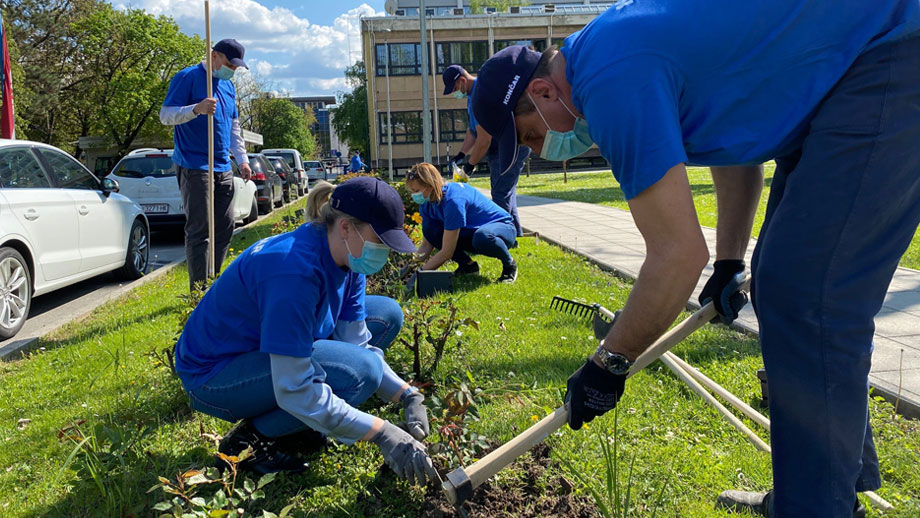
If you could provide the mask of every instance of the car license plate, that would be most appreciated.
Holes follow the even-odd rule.
[[[144,212],[148,214],[158,214],[167,213],[169,209],[168,204],[142,204],[141,207]]]

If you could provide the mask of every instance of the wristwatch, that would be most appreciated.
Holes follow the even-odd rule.
[[[625,356],[619,353],[609,351],[600,344],[595,353],[596,360],[608,371],[613,374],[620,375],[627,375],[632,364]]]

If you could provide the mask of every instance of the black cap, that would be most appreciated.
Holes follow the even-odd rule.
[[[412,253],[418,249],[413,242],[406,234],[403,228],[405,217],[405,210],[401,197],[394,188],[385,182],[375,177],[364,176],[350,179],[339,185],[334,189],[329,202],[332,207],[371,225],[382,242],[390,248],[401,253]]]
[[[501,173],[504,174],[517,160],[518,144],[513,112],[518,100],[525,90],[542,57],[540,53],[522,45],[508,46],[496,53],[478,70],[476,86],[473,92],[472,105],[473,114],[477,121],[493,139],[497,139]]]
[[[223,39],[213,46],[213,50],[224,54],[233,66],[240,66],[248,69],[248,67],[243,60],[245,49],[236,39]]]
[[[445,88],[443,95],[450,95],[454,90],[456,80],[466,71],[461,65],[449,65],[442,74],[442,78]]]

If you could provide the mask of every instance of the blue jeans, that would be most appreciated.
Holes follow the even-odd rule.
[[[270,437],[279,437],[306,430],[307,425],[277,406],[271,377],[270,354],[255,351],[238,356],[200,387],[189,392],[192,409],[231,422],[247,418],[261,434]],[[353,344],[331,340],[314,341],[312,360],[320,364],[327,374],[326,382],[335,394],[353,406],[360,405],[376,392],[382,378],[382,364],[379,356],[370,350]],[[395,300],[380,296],[366,296],[367,326],[372,335],[370,344],[384,350],[392,343],[402,326],[403,316],[401,308]]]
[[[517,208],[516,187],[525,162],[531,152],[530,147],[520,146],[518,154],[518,158],[507,173],[502,174],[499,158],[499,153],[492,153],[487,156],[490,173],[491,195],[492,200],[500,207],[510,214],[518,237],[523,235]]]
[[[475,229],[460,229],[457,246],[451,259],[461,265],[466,265],[473,261],[469,254],[479,254],[499,259],[503,266],[509,266],[514,263],[508,249],[516,240],[516,233],[513,223],[507,220],[487,224]],[[437,249],[442,249],[442,244],[444,228],[442,222],[425,219],[422,224],[423,237]]]
[[[754,253],[752,297],[759,321],[764,362],[768,377],[774,487],[773,517],[851,517],[857,491],[874,490],[881,486],[878,461],[868,420],[868,375],[870,368],[875,316],[880,309],[895,270],[920,221],[920,106],[920,37],[880,46],[859,57],[818,108],[799,152],[777,159],[765,221]]]

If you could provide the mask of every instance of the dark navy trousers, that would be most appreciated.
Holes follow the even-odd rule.
[[[518,153],[518,158],[507,173],[502,175],[498,152],[488,154],[488,160],[490,173],[491,197],[496,204],[511,215],[516,232],[516,236],[521,237],[523,233],[518,214],[516,194],[516,187],[525,162],[530,155],[531,151],[529,147],[521,146]]]
[[[514,261],[508,249],[516,240],[515,230],[513,224],[507,220],[489,223],[476,229],[460,229],[457,245],[452,260],[461,265],[466,265],[473,261],[469,254],[479,254],[499,259],[503,266],[510,266]],[[423,235],[427,241],[440,250],[442,246],[444,228],[442,222],[428,219],[424,219],[422,223]]]
[[[857,492],[881,487],[878,461],[868,420],[868,384],[875,316],[882,306],[891,278],[920,221],[920,36],[876,47],[860,56],[817,109],[800,150],[778,159],[763,227],[754,253],[752,297],[760,326],[760,336],[769,384],[774,492],[773,517],[843,518],[851,516]]]

